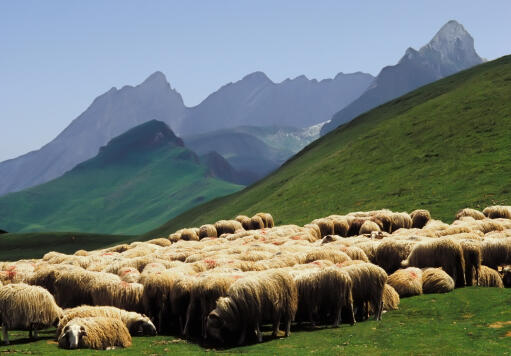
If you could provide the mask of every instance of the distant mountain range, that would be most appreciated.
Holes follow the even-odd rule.
[[[314,79],[310,80],[303,76],[277,83],[272,82],[263,73],[258,72],[248,75],[238,82],[227,84],[211,95],[196,107],[189,108],[185,107],[181,95],[171,87],[162,72],[155,72],[137,87],[127,86],[120,89],[113,88],[93,101],[87,110],[78,117],[61,133],[55,139],[38,150],[0,163],[0,195],[17,191],[43,183],[60,176],[78,164],[95,156],[101,146],[105,145],[109,140],[142,123],[154,119],[165,122],[179,135],[192,135],[225,128],[232,128],[240,125],[261,126],[290,126],[302,128],[326,121],[336,112],[360,95],[374,79],[371,75],[362,73],[346,74],[339,73],[335,78],[318,81]]]
[[[474,48],[474,40],[461,24],[455,21],[448,21],[438,32],[429,43],[417,51],[409,47],[397,65],[384,67],[371,85],[360,97],[334,115],[331,121],[322,128],[321,134],[323,135],[343,124],[350,121],[361,114],[386,102],[422,86],[476,65],[482,63],[483,59],[477,54]]]
[[[113,139],[98,151],[97,156],[82,163],[60,177],[44,184],[20,192],[8,194],[0,198],[0,226],[8,231],[22,232],[39,231],[71,231],[134,234],[143,232],[203,202],[240,190],[244,187],[227,181],[245,184],[246,177],[235,170],[219,155],[213,153],[201,158],[184,146],[183,141],[174,134],[165,123],[153,120],[142,124]]]

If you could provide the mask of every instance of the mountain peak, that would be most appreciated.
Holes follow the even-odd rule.
[[[264,83],[265,82],[271,82],[271,81],[265,73],[260,71],[256,71],[256,72],[251,73],[242,78],[242,81],[251,81]]]
[[[147,77],[141,85],[149,85],[153,86],[158,85],[164,85],[169,86],[169,84],[165,75],[160,71],[157,71],[153,73],[148,77]]]

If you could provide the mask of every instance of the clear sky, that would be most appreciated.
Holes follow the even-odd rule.
[[[418,48],[427,43],[441,26],[452,18],[461,22],[474,38],[476,50],[483,57],[492,59],[511,53],[510,1],[459,1],[455,0],[401,1],[338,1],[260,0],[183,1],[76,0],[48,1],[0,0],[0,161],[37,149],[52,139],[89,105],[94,98],[114,86],[136,85],[157,69],[164,72],[172,86],[182,94],[186,105],[193,106],[223,85],[256,70],[264,71],[272,80],[278,81],[304,74],[310,78],[329,78],[340,72],[364,71],[376,75],[383,66],[396,63],[408,47]]]

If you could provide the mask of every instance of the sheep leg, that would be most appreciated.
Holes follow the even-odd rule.
[[[336,312],[336,316],[333,326],[335,327],[339,327],[339,325],[341,321],[342,308],[340,307],[339,307]]]
[[[189,332],[189,327],[192,310],[192,304],[191,302],[188,306],[186,315],[186,319],[183,334],[186,336],[188,336]]]
[[[29,332],[29,338],[32,339],[33,337],[32,329],[30,327]]]
[[[277,337],[278,335],[280,323],[280,320],[281,318],[279,313],[274,319],[273,322],[273,328],[272,337]]]
[[[238,341],[238,345],[243,345],[245,341],[246,335],[246,329],[244,326],[241,331],[240,337],[239,337]]]
[[[260,330],[259,323],[256,323],[256,333],[258,341],[260,344],[263,340],[262,333]]]
[[[35,339],[39,338],[38,337],[38,330],[34,330],[33,333]]]
[[[286,326],[285,335],[287,338],[290,334],[291,323],[291,319],[289,318],[287,321]]]
[[[377,307],[375,318],[375,320],[381,320],[381,317],[383,309],[383,302],[382,300],[379,302],[375,304],[379,305]]]
[[[9,345],[8,332],[8,328],[6,324],[4,323],[2,326],[3,342],[5,345]]]

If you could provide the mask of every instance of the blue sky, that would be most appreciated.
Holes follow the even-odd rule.
[[[364,71],[376,75],[383,66],[396,63],[408,47],[418,48],[428,42],[442,25],[452,18],[461,22],[474,38],[476,49],[482,57],[493,59],[511,52],[510,1],[473,2],[463,1],[275,1],[258,0],[254,1],[227,0],[217,1],[98,1],[45,1],[1,0],[0,5],[0,129],[3,134],[0,143],[0,161],[14,157],[40,147],[51,140],[90,104],[94,98],[112,87],[138,84],[157,69],[164,72],[172,86],[180,92],[188,106],[195,105],[221,86],[256,70],[264,71],[272,80],[278,81],[304,74],[310,78],[329,78],[340,72]]]

